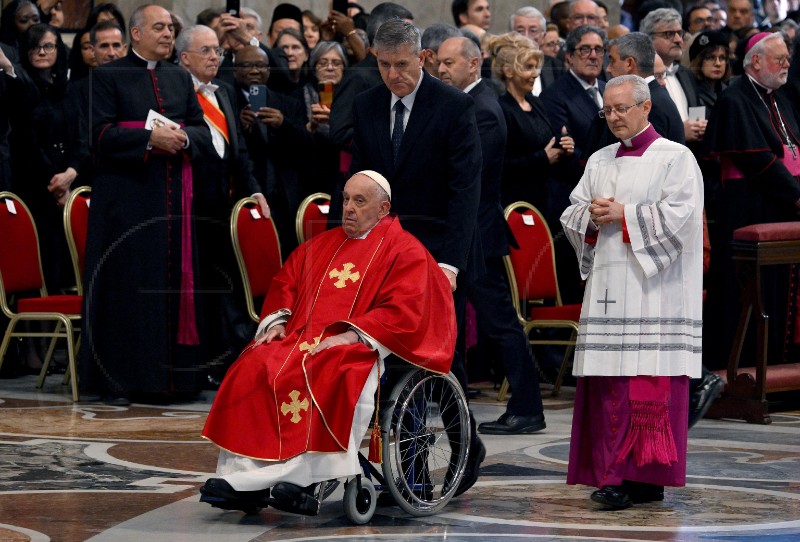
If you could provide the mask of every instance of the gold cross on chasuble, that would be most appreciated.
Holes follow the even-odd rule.
[[[284,415],[292,414],[290,421],[295,424],[301,421],[302,418],[300,414],[301,410],[307,411],[309,407],[309,403],[306,397],[302,401],[298,401],[300,394],[299,390],[293,390],[289,395],[291,402],[287,404],[286,402],[282,403],[281,408],[281,413]]]
[[[311,352],[319,343],[321,338],[321,334],[320,336],[314,338],[312,342],[304,341],[299,347],[300,351],[307,352]]]
[[[351,280],[354,284],[361,277],[358,271],[351,273],[351,271],[355,266],[354,264],[348,262],[343,265],[343,269],[341,271],[334,269],[330,271],[329,278],[333,279],[338,278],[334,285],[337,288],[344,288],[347,284],[347,280]]]

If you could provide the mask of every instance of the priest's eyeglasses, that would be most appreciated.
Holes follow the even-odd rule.
[[[599,117],[602,119],[606,118],[610,116],[613,111],[619,116],[623,116],[627,114],[629,110],[635,107],[639,106],[645,102],[641,101],[635,104],[627,106],[623,106],[619,105],[613,107],[605,107],[599,110],[598,113]]]
[[[660,37],[666,40],[673,40],[677,36],[683,39],[685,36],[685,30],[668,30],[666,31],[652,32],[650,36]]]
[[[225,49],[221,47],[204,46],[197,50],[185,50],[188,52],[199,54],[202,56],[207,57],[211,56],[212,53],[216,53],[216,55],[221,57],[225,54]]]

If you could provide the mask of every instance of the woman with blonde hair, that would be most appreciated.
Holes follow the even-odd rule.
[[[492,75],[504,85],[505,93],[498,98],[508,126],[508,137],[501,189],[502,205],[521,200],[531,203],[548,216],[548,181],[556,175],[560,161],[566,161],[574,153],[574,143],[571,137],[565,135],[557,142],[546,112],[540,100],[531,93],[535,81],[543,62],[543,53],[528,39],[514,32],[493,37],[488,44],[492,57]]]

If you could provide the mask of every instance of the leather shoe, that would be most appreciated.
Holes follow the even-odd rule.
[[[602,504],[612,509],[626,509],[632,506],[633,502],[624,490],[622,486],[613,486],[609,485],[593,492],[590,497],[592,501]]]
[[[639,504],[660,501],[664,501],[664,486],[657,485],[641,482],[624,480],[622,484],[622,490],[628,494],[634,504]]]
[[[200,501],[209,503],[213,507],[228,510],[239,510],[249,514],[256,514],[259,508],[267,507],[269,503],[270,490],[268,489],[253,491],[238,491],[232,488],[226,480],[219,478],[210,478],[200,490],[201,496]]]
[[[273,486],[271,493],[272,495],[271,503],[274,508],[284,511],[294,513],[311,516],[319,514],[320,502],[313,494],[317,484],[313,484],[305,488],[288,482],[281,482]]]
[[[486,449],[481,440],[476,435],[470,446],[469,454],[463,476],[458,486],[453,495],[455,497],[459,496],[471,488],[476,482],[479,476],[480,470],[480,465],[484,460],[486,456]]]
[[[502,435],[529,434],[545,429],[546,425],[543,414],[532,416],[524,416],[510,415],[506,413],[501,416],[497,421],[481,423],[478,427],[478,431],[483,434]]]
[[[688,426],[690,429],[703,418],[715,400],[722,392],[725,386],[723,379],[715,373],[708,372],[702,379],[700,384],[690,395],[689,413]]]

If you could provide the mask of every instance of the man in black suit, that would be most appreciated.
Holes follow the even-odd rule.
[[[684,43],[683,38],[685,34],[682,28],[682,16],[673,8],[661,8],[650,12],[642,21],[640,25],[640,31],[651,37],[656,51],[663,61],[667,68],[665,80],[668,93],[676,105],[684,127],[684,139],[687,144],[700,141],[703,137],[707,123],[706,119],[698,120],[689,120],[689,108],[701,105],[697,96],[691,72],[688,68],[679,64],[683,54]]]
[[[16,76],[16,72],[19,68],[17,51],[13,48],[5,44],[0,44],[0,80],[0,117],[0,190],[11,190],[11,157],[8,136],[10,131],[9,114],[14,104],[9,98],[9,88]]]
[[[545,18],[539,10],[531,6],[524,6],[515,11],[511,16],[509,23],[509,30],[514,31],[526,37],[536,44],[540,50],[544,46],[547,22]],[[556,81],[564,72],[563,64],[554,57],[544,55],[543,64],[539,71],[539,76],[534,83],[533,94],[538,97],[543,90]]]
[[[478,222],[486,273],[467,282],[467,297],[476,312],[479,335],[491,341],[502,359],[506,375],[514,392],[508,403],[506,411],[497,421],[482,423],[477,430],[486,434],[511,434],[532,433],[545,428],[541,395],[530,346],[514,309],[507,284],[503,256],[509,254],[509,243],[517,244],[506,224],[500,202],[500,187],[507,135],[505,119],[495,93],[480,77],[481,51],[470,38],[457,37],[446,40],[439,48],[439,76],[441,80],[469,94],[473,98],[482,154],[481,191],[478,212]]]
[[[258,201],[263,215],[269,216],[270,210],[255,178],[234,107],[235,89],[220,81],[212,82],[218,71],[221,55],[217,34],[208,27],[199,25],[184,29],[179,35],[175,45],[180,64],[191,74],[199,102],[204,112],[204,118],[209,127],[215,152],[202,155],[195,162],[194,216],[196,225],[199,266],[198,282],[202,295],[205,328],[201,333],[209,366],[209,377],[211,386],[217,386],[228,366],[252,337],[255,327],[245,309],[243,293],[229,233],[229,218],[234,203],[240,198],[253,195]]]
[[[645,33],[633,32],[611,41],[609,45],[609,64],[606,70],[611,78],[623,75],[638,75],[647,81],[651,96],[652,107],[648,117],[656,132],[664,138],[681,144],[685,144],[683,125],[677,108],[667,92],[653,76],[656,53],[652,41]],[[592,125],[590,142],[587,151],[587,158],[596,151],[610,144],[615,143],[617,139],[608,127],[608,123],[603,119],[597,117]]]
[[[295,217],[301,198],[299,179],[300,164],[304,157],[304,152],[311,144],[311,135],[305,127],[307,117],[304,105],[300,101],[270,89],[266,90],[266,107],[262,107],[257,111],[250,106],[250,85],[267,85],[270,77],[270,67],[268,55],[260,47],[246,46],[236,53],[234,78],[236,83],[235,101],[249,155],[253,162],[253,170],[261,190],[271,205],[271,212],[280,238],[282,254],[288,255],[297,245],[295,230]]]
[[[463,314],[466,298],[464,288],[457,288],[457,284],[463,285],[465,275],[479,271],[482,267],[476,224],[480,190],[481,151],[472,98],[423,72],[424,55],[419,31],[410,23],[397,18],[382,24],[375,36],[373,47],[384,84],[360,94],[354,104],[354,126],[351,171],[374,170],[384,175],[392,185],[394,210],[402,220],[404,228],[418,238],[433,256],[450,282],[458,316]],[[485,456],[485,449],[477,436],[473,436],[467,472],[458,491],[464,491],[477,480],[479,463]],[[466,392],[466,372],[462,360],[455,355],[452,370]]]

